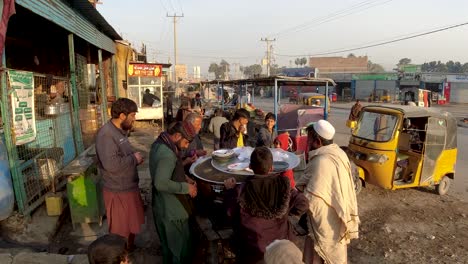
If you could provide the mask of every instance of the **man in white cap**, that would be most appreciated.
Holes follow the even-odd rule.
[[[314,241],[314,263],[321,263],[322,260],[326,263],[347,263],[347,246],[352,238],[358,238],[358,230],[359,220],[355,189],[351,171],[351,167],[350,162],[346,154],[338,145],[333,143],[333,139],[335,132],[335,128],[327,121],[321,120],[307,127],[308,137],[309,157],[309,161],[303,176],[296,184],[297,188],[304,191],[305,196],[309,199],[309,207],[311,214],[312,237]]]

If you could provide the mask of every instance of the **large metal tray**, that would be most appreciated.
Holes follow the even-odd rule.
[[[219,162],[215,160],[211,161],[213,167],[220,171],[231,174],[242,175],[251,175],[255,174],[251,171],[245,170],[240,170],[234,171],[228,169],[228,166],[232,164],[244,162],[249,162],[249,160],[241,160],[236,156],[225,162]],[[294,153],[285,151],[281,149],[275,148],[270,148],[274,156],[279,155],[285,157],[284,159],[278,160],[279,161],[287,162],[289,166],[288,166],[287,170],[296,168],[299,165],[300,161],[299,157]]]
[[[238,183],[244,182],[247,177],[253,175],[253,173],[249,171],[245,170],[237,171],[232,171],[227,168],[230,164],[233,164],[239,162],[249,162],[249,160],[240,161],[237,156],[225,162],[218,162],[213,160],[210,156],[206,156],[198,159],[195,163],[193,163],[190,169],[190,173],[203,180],[209,182],[219,184],[223,184],[224,180],[229,178],[234,177]],[[288,170],[293,169],[299,165],[300,160],[296,154],[291,152],[287,152],[280,149],[270,149],[274,152],[278,152],[283,154],[287,156],[287,158],[283,160],[289,164]]]
[[[211,156],[205,156],[207,157],[202,157],[197,160],[190,168],[190,173],[196,177],[204,181],[216,184],[223,184],[226,179],[233,177],[236,179],[237,183],[241,183],[245,181],[248,175],[244,175],[228,173],[222,171],[217,169],[212,166],[212,160]]]

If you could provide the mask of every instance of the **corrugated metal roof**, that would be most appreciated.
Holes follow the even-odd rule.
[[[36,14],[52,22],[74,34],[97,47],[108,51],[111,53],[115,53],[115,40],[121,40],[121,38],[92,5],[86,0],[15,0],[17,4],[22,6]],[[74,3],[74,8],[69,4],[72,2]],[[85,12],[87,16],[83,14]],[[95,10],[88,9],[90,8]]]
[[[77,11],[82,15],[90,22],[99,30],[114,40],[122,40],[122,38],[97,10],[88,0],[65,0],[69,6]]]

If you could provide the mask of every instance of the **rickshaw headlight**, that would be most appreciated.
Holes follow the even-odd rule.
[[[367,161],[372,162],[378,163],[382,164],[388,160],[388,156],[381,154],[376,154],[372,153],[367,156]]]

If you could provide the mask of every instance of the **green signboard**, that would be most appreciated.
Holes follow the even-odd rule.
[[[21,145],[35,140],[36,136],[36,128],[34,110],[34,80],[32,72],[9,70],[8,73],[10,87],[12,114],[13,112],[13,126],[14,138],[16,145]]]
[[[353,80],[397,80],[398,78],[396,73],[382,73],[380,74],[353,74],[352,77]]]

